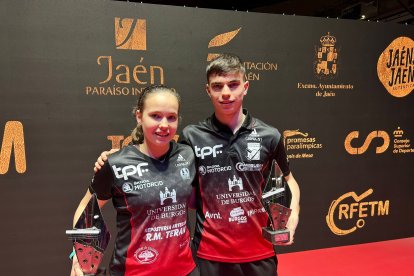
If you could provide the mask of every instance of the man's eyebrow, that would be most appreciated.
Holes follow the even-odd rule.
[[[233,83],[240,83],[241,81],[237,79],[232,80],[220,82],[211,82],[211,84],[218,84]]]

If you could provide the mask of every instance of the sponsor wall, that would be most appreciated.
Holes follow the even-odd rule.
[[[279,249],[280,253],[408,237],[414,233],[412,196],[414,192],[412,169],[414,158],[413,96],[414,80],[414,30],[412,26],[366,22],[175,7],[129,3],[72,0],[63,2],[44,0],[40,1],[1,1],[0,100],[0,187],[2,192],[0,213],[2,220],[0,235],[2,245],[0,271],[27,275],[36,270],[48,275],[67,273],[71,264],[67,258],[71,246],[63,231],[71,227],[73,214],[91,179],[93,163],[102,150],[122,147],[130,142],[129,134],[134,125],[131,110],[141,90],[148,84],[166,84],[180,92],[183,99],[183,125],[199,121],[213,113],[205,91],[205,63],[219,52],[232,52],[242,56],[250,86],[245,105],[253,115],[278,128],[282,133],[292,170],[301,187],[302,194],[300,223],[293,246]],[[115,216],[110,205],[104,211],[113,232]],[[223,168],[198,168],[205,173],[219,173]],[[241,184],[236,176],[232,181],[235,190]],[[249,164],[240,164],[242,169],[249,168]],[[209,214],[214,220],[219,214]],[[106,263],[111,254],[106,252]]]

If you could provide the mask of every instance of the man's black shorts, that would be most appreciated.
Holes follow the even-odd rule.
[[[261,276],[277,276],[277,268],[278,262],[276,256],[252,262],[240,263],[229,263],[219,262],[197,258],[197,263],[200,269],[201,276]]]

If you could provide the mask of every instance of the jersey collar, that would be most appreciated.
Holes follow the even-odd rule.
[[[222,124],[216,117],[214,112],[210,118],[211,125],[214,131],[224,133],[228,133],[232,134],[232,130],[226,125]],[[252,118],[250,114],[247,110],[248,109],[243,109],[243,114],[246,116],[238,132],[240,132],[246,129],[248,130],[252,130]]]

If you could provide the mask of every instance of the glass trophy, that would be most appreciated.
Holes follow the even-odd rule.
[[[271,170],[265,187],[262,194],[262,202],[265,209],[269,216],[270,225],[262,228],[262,234],[264,238],[273,244],[285,243],[290,240],[290,232],[286,227],[291,212],[291,208],[285,207],[290,205],[291,194],[287,183],[280,168],[275,160],[273,160]]]
[[[71,241],[72,240],[76,255],[81,269],[85,276],[100,275],[104,275],[104,272],[99,267],[103,257],[104,252],[108,245],[110,239],[110,235],[98,204],[98,201],[95,194],[93,194],[87,205],[76,223],[74,228],[70,230],[66,230],[66,233]]]

